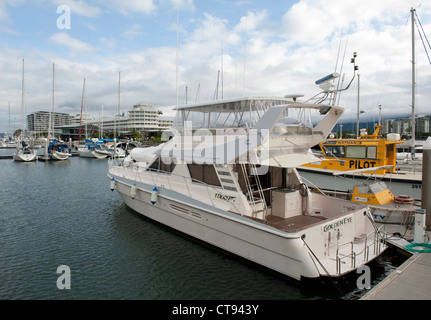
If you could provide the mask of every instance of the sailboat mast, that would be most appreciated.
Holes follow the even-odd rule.
[[[79,139],[78,141],[82,140],[81,139],[81,130],[82,120],[82,116],[84,100],[85,81],[85,79],[84,77],[83,84],[82,96],[81,109],[80,121],[79,134]]]
[[[84,79],[83,96],[84,110],[84,114],[86,118],[87,116],[86,104],[86,100],[85,83],[85,79]],[[85,119],[85,139],[89,138],[87,136],[87,120],[89,119]]]
[[[52,129],[52,134],[53,140],[55,134],[54,125],[55,121],[54,120],[54,101],[55,83],[55,63],[53,63],[52,84],[52,104],[50,113],[49,118],[49,122],[48,139]]]
[[[121,71],[119,72],[118,89],[118,115],[120,115],[121,97],[120,93],[121,91]]]
[[[11,132],[10,117],[10,100],[8,103],[8,114],[9,118],[8,123],[8,132],[10,133],[8,133],[10,136]]]
[[[52,128],[52,133],[54,140],[55,138],[55,112],[54,114],[55,106],[55,63],[53,63],[53,75],[52,92]]]
[[[22,59],[22,96],[21,107],[22,124],[22,132],[20,133],[24,134],[24,101],[24,59]]]
[[[415,70],[415,35],[414,31],[415,19],[414,17],[415,13],[415,9],[412,8],[411,11],[412,37],[412,150],[411,148],[412,159],[416,158],[415,157],[415,134],[416,130],[415,121],[415,77],[416,79]]]

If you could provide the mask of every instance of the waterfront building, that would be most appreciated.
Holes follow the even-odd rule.
[[[61,133],[60,126],[70,125],[74,116],[65,113],[55,112],[49,113],[51,112],[45,111],[38,111],[27,115],[27,127],[28,131],[35,133],[37,135],[48,135],[50,115],[51,114],[51,129],[53,126],[55,130],[55,134]]]
[[[398,133],[402,136],[411,137],[412,133],[412,119],[410,116],[409,118],[387,119],[382,121],[382,134],[393,133]],[[416,138],[421,138],[420,136],[424,134],[430,133],[430,127],[431,115],[419,115],[415,117]]]
[[[117,135],[124,136],[129,134],[132,132],[139,132],[146,135],[171,128],[173,120],[163,116],[161,111],[148,104],[139,103],[139,104],[134,105],[132,109],[128,111],[127,116],[119,115],[112,117],[94,118],[87,114],[81,121],[80,115],[75,116],[71,124],[59,127],[62,131],[61,135],[62,139],[67,139],[71,138],[75,140],[79,139],[79,128],[81,125],[81,138],[85,136],[85,126],[87,129],[87,136],[90,136],[97,131],[102,134],[106,134],[111,135],[115,131]]]

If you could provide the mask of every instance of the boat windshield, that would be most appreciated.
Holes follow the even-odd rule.
[[[194,130],[201,129],[210,129],[246,128],[248,129],[253,128],[266,111],[272,107],[291,104],[294,102],[290,99],[284,98],[246,98],[235,100],[221,100],[205,104],[187,105],[177,108],[177,113],[172,128],[181,131],[185,128]],[[279,121],[286,125],[303,126],[312,127],[311,121],[304,114],[300,114],[294,109],[287,108]]]

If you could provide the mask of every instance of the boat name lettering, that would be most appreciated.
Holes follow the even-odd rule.
[[[375,166],[377,162],[375,161],[366,161],[354,160],[350,160],[349,163],[349,168],[362,169],[371,168],[375,167]]]
[[[353,222],[353,218],[351,217],[348,217],[344,218],[335,222],[328,224],[323,227],[323,231],[326,232],[330,230],[334,229],[340,226],[348,224]]]
[[[338,145],[347,144],[356,144],[354,145],[358,144],[361,144],[361,142],[355,141],[338,141],[334,143]]]
[[[224,195],[217,193],[215,195],[216,200],[217,199],[221,199],[228,202],[234,202],[236,198],[237,197]]]

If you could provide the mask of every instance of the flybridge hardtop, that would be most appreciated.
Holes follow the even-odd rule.
[[[173,127],[175,143],[168,144],[157,152],[163,156],[175,154],[178,161],[190,162],[196,157],[208,164],[240,162],[244,160],[259,164],[273,164],[286,167],[295,167],[301,164],[317,160],[309,151],[310,147],[319,143],[327,136],[344,111],[342,107],[308,103],[300,103],[289,98],[249,97],[245,98],[226,100],[177,107],[177,114]],[[324,117],[314,128],[311,117],[313,111]],[[184,142],[185,137],[194,137],[188,141]],[[283,156],[289,154],[288,158]]]
[[[190,104],[176,107],[177,114],[172,128],[179,130],[183,129],[192,125],[193,129],[205,128],[209,129],[224,128],[254,128],[258,120],[270,109],[277,106],[281,106],[292,109],[299,108],[303,113],[290,116],[291,124],[300,124],[304,126],[312,127],[311,117],[309,113],[305,113],[303,109],[317,110],[323,115],[333,108],[339,111],[339,117],[344,110],[343,108],[328,105],[305,103],[300,103],[296,102],[296,94],[293,98],[271,97],[249,97],[234,99],[219,100],[205,103],[195,104]],[[289,117],[289,113],[285,112],[282,117]],[[274,122],[268,125],[275,125]]]

